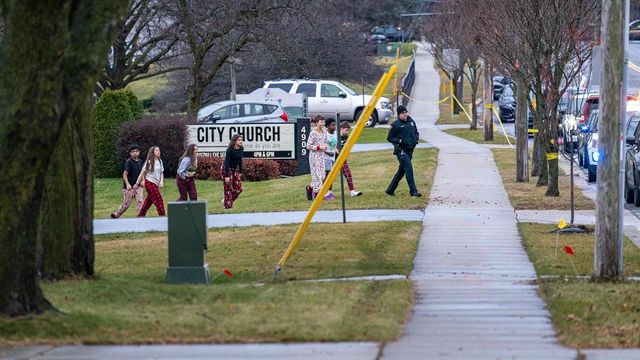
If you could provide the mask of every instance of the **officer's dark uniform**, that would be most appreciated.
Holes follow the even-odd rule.
[[[394,153],[397,157],[399,162],[399,167],[386,191],[386,194],[393,195],[401,179],[405,176],[408,184],[411,196],[421,196],[416,187],[413,175],[412,158],[413,151],[419,140],[419,133],[415,122],[411,117],[407,116],[406,120],[401,120],[399,115],[403,112],[407,111],[405,107],[401,105],[397,108],[398,120],[392,124],[388,134],[387,140],[394,145]]]

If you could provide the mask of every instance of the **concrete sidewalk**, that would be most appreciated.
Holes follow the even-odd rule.
[[[268,212],[207,215],[208,228],[255,226],[260,225],[274,225],[302,223],[308,211],[290,211],[288,212]],[[94,234],[124,233],[128,232],[167,231],[167,217],[149,217],[143,218],[101,219],[94,221]],[[407,221],[422,221],[424,214],[421,210],[383,209],[379,210],[346,210],[346,222]],[[313,222],[327,222],[334,223],[343,221],[343,215],[341,210],[331,210],[329,211],[318,211],[313,218]]]
[[[509,358],[554,359],[575,359],[577,351],[557,345],[554,330],[544,303],[537,294],[536,273],[521,243],[514,210],[511,206],[491,152],[488,148],[441,132],[434,124],[438,113],[437,105],[439,78],[434,68],[431,56],[423,52],[417,56],[415,93],[417,97],[435,105],[410,104],[410,114],[416,121],[421,131],[421,137],[440,149],[436,174],[429,205],[425,212],[424,226],[411,278],[415,285],[417,296],[412,315],[400,340],[386,345],[382,357],[390,359],[503,359]]]

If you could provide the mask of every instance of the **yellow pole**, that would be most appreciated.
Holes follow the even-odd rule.
[[[315,213],[324,199],[324,196],[345,162],[352,148],[364,129],[366,121],[372,114],[376,104],[387,86],[391,78],[397,72],[397,68],[394,64],[381,78],[375,89],[370,102],[361,114],[354,127],[354,130],[341,150],[330,172],[324,182],[322,187],[316,196],[303,222],[295,233],[294,238],[278,263],[274,275],[274,280],[282,266],[293,253],[298,246]]]

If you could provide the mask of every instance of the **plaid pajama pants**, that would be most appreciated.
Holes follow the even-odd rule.
[[[239,172],[233,169],[229,169],[230,180],[228,183],[224,181],[225,176],[224,167],[224,163],[220,169],[222,179],[223,183],[224,195],[224,208],[228,209],[232,208],[234,202],[238,197],[243,190]]]
[[[147,192],[147,196],[138,214],[138,217],[144,217],[152,204],[155,205],[159,216],[165,216],[165,212],[163,200],[162,196],[160,193],[158,185],[155,184],[150,181],[146,180],[145,183],[145,188]]]
[[[354,191],[355,190],[354,186],[351,172],[349,167],[346,161],[345,161],[342,167],[342,171],[347,181],[348,187],[350,191]]]
[[[136,203],[136,208],[138,213],[142,207],[143,203],[143,191],[141,187],[136,188],[138,189],[130,189],[132,190],[123,189],[123,201],[119,208],[113,213],[117,219],[119,217],[129,208],[131,202],[135,197]]]
[[[178,176],[176,177],[176,182],[179,192],[179,197],[177,201],[187,201],[187,199],[193,201],[197,200],[197,192],[195,184],[195,181],[193,177],[187,177],[183,179]]]

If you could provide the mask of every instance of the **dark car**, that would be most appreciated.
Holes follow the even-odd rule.
[[[629,40],[640,40],[640,20],[634,20],[636,21],[632,21],[629,25]]]
[[[500,119],[503,121],[515,121],[515,116],[516,102],[514,93],[511,85],[506,85],[498,101]]]
[[[640,206],[640,127],[637,125],[640,124],[640,113],[634,112],[630,118],[629,116],[628,124],[625,135],[625,150],[625,197],[626,203],[633,203],[637,206]]]
[[[493,98],[494,96],[494,101],[498,101],[504,89],[507,85],[511,84],[511,78],[507,76],[494,76],[492,82],[493,80],[493,87],[494,93]]]

